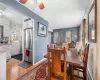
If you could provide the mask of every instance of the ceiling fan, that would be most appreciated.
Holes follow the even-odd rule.
[[[37,4],[40,9],[44,9],[45,8],[43,2],[40,0],[36,0]],[[19,0],[20,3],[24,4],[29,0]]]

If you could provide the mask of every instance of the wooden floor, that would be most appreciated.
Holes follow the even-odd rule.
[[[20,77],[28,72],[40,64],[40,63],[36,65],[30,67],[26,69],[25,69],[17,65],[23,61],[20,61],[12,58],[7,62],[6,67],[7,65],[6,70],[7,68],[6,72],[7,70],[6,74],[6,78],[8,78],[5,80],[16,80]],[[77,80],[81,80],[79,79],[74,79]],[[42,60],[41,64],[43,62]]]
[[[6,72],[7,70],[6,74],[6,78],[8,78],[5,80],[16,80],[17,79],[31,70],[37,66],[37,65],[29,67],[28,69],[24,69],[24,68],[18,66],[18,64],[22,62],[23,61],[20,61],[12,58],[7,62],[6,67],[7,65],[6,70],[7,68]]]

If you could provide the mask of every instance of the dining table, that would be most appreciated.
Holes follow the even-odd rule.
[[[72,66],[72,70],[73,70],[73,66],[84,66],[84,64],[80,55],[78,52],[79,51],[75,48],[69,48],[66,52],[66,60],[67,64],[71,65]],[[74,80],[74,73],[72,71],[72,79],[70,80]],[[46,54],[45,53],[44,58],[48,58],[48,54]],[[63,60],[63,57],[61,57],[61,60]],[[50,58],[52,58],[51,56]]]

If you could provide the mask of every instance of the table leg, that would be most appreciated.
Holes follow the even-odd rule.
[[[70,65],[71,69],[71,75],[70,80],[76,80],[74,78],[74,74],[73,65]]]
[[[72,79],[75,80],[74,77],[74,70],[72,65]]]

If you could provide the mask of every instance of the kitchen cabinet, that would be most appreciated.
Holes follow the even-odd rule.
[[[0,80],[6,80],[6,52],[5,51],[1,51],[0,49]]]

